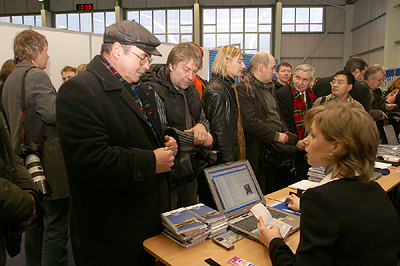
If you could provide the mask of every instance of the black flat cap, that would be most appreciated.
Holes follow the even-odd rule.
[[[151,34],[148,30],[138,23],[133,21],[124,20],[120,22],[113,24],[106,28],[103,39],[103,43],[113,43],[118,42],[124,45],[133,45],[152,55],[161,56],[161,53],[155,48],[161,44],[161,43],[156,37]]]

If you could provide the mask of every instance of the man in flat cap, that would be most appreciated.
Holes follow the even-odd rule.
[[[161,55],[156,48],[161,42],[137,22],[123,21],[112,25],[106,29],[100,55],[95,56],[87,66],[87,70],[65,82],[61,87],[57,99],[57,123],[59,135],[65,158],[71,194],[70,226],[73,251],[76,265],[153,265],[155,260],[143,250],[142,244],[144,240],[162,232],[160,213],[170,210],[168,173],[172,166],[177,150],[177,145],[174,138],[165,134],[160,123],[153,92],[140,82],[140,77],[150,66],[152,55]]]

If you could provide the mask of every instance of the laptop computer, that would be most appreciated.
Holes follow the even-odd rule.
[[[270,212],[272,217],[280,220],[288,224],[292,227],[292,233],[300,228],[300,217],[296,215],[267,206],[264,196],[260,188],[254,173],[248,160],[239,161],[222,164],[204,169],[205,175],[215,203],[219,212],[223,213],[228,219],[228,225],[231,230],[237,231],[254,240],[259,241],[257,225],[257,220],[250,212],[248,208],[256,202],[261,202]]]
[[[385,125],[387,126],[383,126],[383,127],[387,141],[389,145],[399,145],[399,141],[396,135],[393,125]]]

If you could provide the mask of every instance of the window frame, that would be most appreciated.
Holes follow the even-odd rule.
[[[326,29],[326,10],[325,6],[320,5],[322,6],[283,6],[282,9],[282,26],[281,30],[282,34],[321,34],[325,33]],[[310,13],[310,9],[313,8],[322,8],[322,22],[320,23],[309,23],[311,22],[305,23],[297,23],[296,21],[296,12],[297,8],[308,8],[309,10],[309,21],[311,20]],[[294,14],[295,12],[294,22],[292,23],[284,23],[283,20],[284,20],[283,15],[283,9],[285,9],[286,8],[294,8],[295,10]],[[307,24],[308,26],[308,31],[296,31],[296,26],[297,24],[301,24],[302,25]],[[322,30],[320,31],[310,31],[310,25],[314,25],[318,24],[322,24]],[[284,24],[289,25],[294,25],[294,31],[284,31],[283,28]]]

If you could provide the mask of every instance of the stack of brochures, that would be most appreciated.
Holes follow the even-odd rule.
[[[316,182],[320,182],[322,180],[326,177],[325,172],[325,168],[321,167],[310,167],[308,172],[308,176],[309,176],[308,180]]]
[[[187,207],[185,208],[192,214],[201,221],[205,223],[209,227],[210,231],[208,238],[211,238],[222,233],[226,232],[228,227],[227,220],[227,219],[224,214],[221,213],[201,203],[195,205]]]
[[[400,146],[398,145],[379,144],[378,148],[377,161],[383,162],[390,163],[395,166],[399,166],[400,162]]]
[[[204,242],[208,235],[210,231],[207,226],[190,213],[187,209],[183,208],[178,209],[161,214],[162,222],[163,226],[165,227],[163,233],[165,235],[183,247],[188,248]]]

